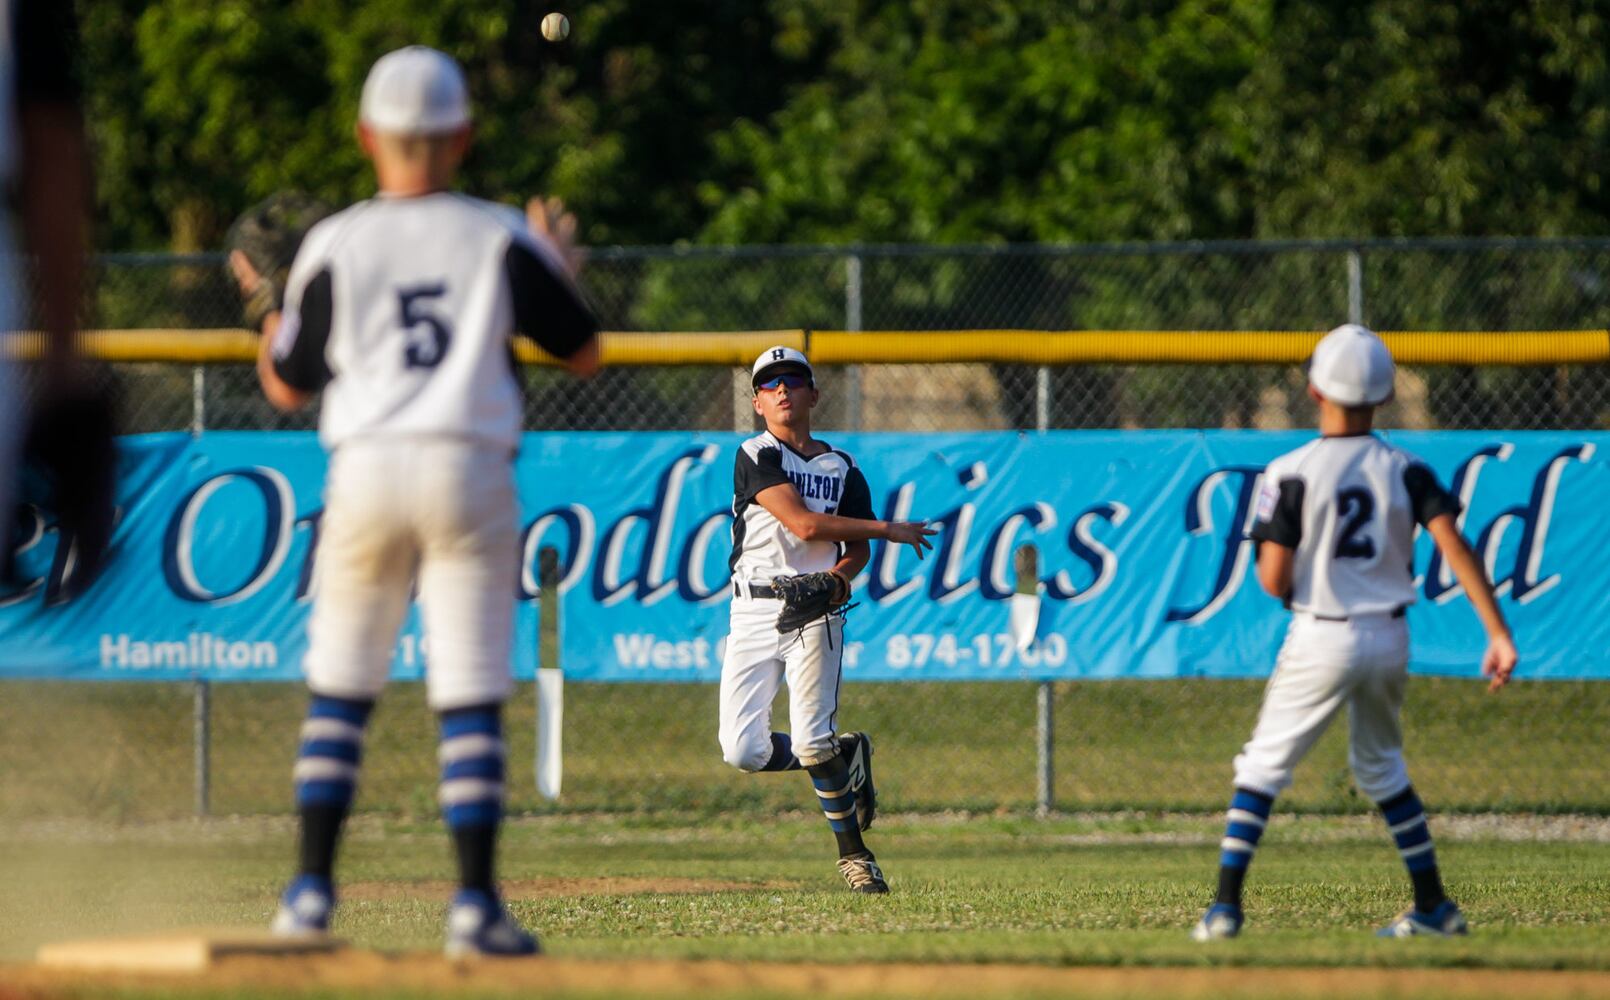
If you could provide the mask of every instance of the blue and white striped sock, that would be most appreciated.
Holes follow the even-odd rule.
[[[1249,866],[1268,821],[1272,809],[1273,799],[1263,794],[1245,789],[1237,789],[1228,810],[1225,834],[1221,842],[1221,865],[1245,869]]]
[[[792,750],[791,737],[787,734],[774,732],[770,734],[772,752],[766,764],[761,768],[761,772],[769,772],[799,770],[802,766]]]
[[[318,806],[349,809],[354,797],[358,772],[361,763],[364,728],[375,703],[314,695],[301,729],[298,756],[294,771],[297,804],[299,808]]]
[[[329,892],[334,860],[342,826],[354,799],[358,772],[361,764],[364,728],[375,703],[313,695],[300,734],[298,755],[293,774],[300,825],[299,852],[300,874],[320,879]]]
[[[501,705],[487,705],[443,712],[440,716],[441,745],[439,751],[441,774],[439,800],[458,855],[461,886],[490,893],[494,891],[493,866],[496,836],[503,812],[505,764],[505,748],[501,733]]]
[[[843,754],[837,754],[829,760],[807,767],[820,805],[836,838],[841,857],[857,856],[867,853],[861,835],[856,808],[856,798],[847,761]]]
[[[1249,789],[1237,788],[1227,812],[1225,833],[1221,843],[1219,887],[1216,902],[1241,908],[1241,892],[1245,877],[1272,810],[1273,797]]]
[[[1416,910],[1431,912],[1447,898],[1441,884],[1437,860],[1423,805],[1411,786],[1399,794],[1378,804],[1414,886]]]
[[[505,751],[501,733],[501,706],[479,706],[442,713],[440,718],[441,742],[439,753],[441,768],[440,802],[448,827],[495,825],[501,820],[504,788]]]

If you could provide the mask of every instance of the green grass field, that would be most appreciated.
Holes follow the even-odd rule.
[[[1596,748],[1610,718],[1610,684],[1524,684],[1491,698],[1475,683],[1415,678],[1404,718],[1411,772],[1430,808],[1449,885],[1476,928],[1466,941],[1375,941],[1370,932],[1407,904],[1408,884],[1380,821],[1351,788],[1340,724],[1301,769],[1255,864],[1245,938],[1204,949],[1185,936],[1210,895],[1231,759],[1256,715],[1257,682],[1117,682],[1056,685],[1056,796],[1063,813],[1036,820],[1033,684],[863,684],[847,689],[845,725],[874,731],[884,814],[871,837],[896,891],[884,899],[845,892],[832,865],[831,839],[801,775],[740,776],[721,763],[713,735],[714,687],[571,685],[567,694],[565,795],[560,805],[538,801],[531,787],[532,693],[523,687],[509,714],[513,823],[505,838],[503,871],[514,911],[543,935],[555,962],[521,972],[465,974],[423,957],[437,952],[452,863],[435,811],[435,730],[418,685],[395,685],[372,723],[357,816],[342,864],[344,900],[336,929],[380,964],[371,983],[346,966],[280,969],[184,984],[23,979],[24,967],[0,965],[0,1000],[10,1000],[8,974],[24,984],[22,996],[223,997],[524,994],[721,996],[884,995],[1051,996],[1077,988],[1098,996],[1483,996],[1610,996],[1610,795]],[[181,685],[0,685],[0,962],[23,962],[45,941],[189,926],[265,926],[293,855],[289,773],[303,696],[294,685],[221,685],[213,688],[213,819],[191,819],[191,692]]]
[[[189,685],[12,683],[0,684],[0,820],[61,816],[117,820],[182,817],[192,813],[192,705]],[[1478,682],[1414,678],[1403,719],[1411,772],[1427,803],[1440,812],[1500,810],[1610,813],[1610,792],[1596,748],[1610,724],[1610,683],[1521,683],[1493,697]],[[1218,809],[1231,781],[1230,762],[1251,729],[1260,699],[1259,681],[1069,682],[1055,685],[1056,805],[1065,809]],[[565,812],[773,810],[798,806],[794,791],[774,783],[741,780],[722,762],[716,742],[717,692],[713,685],[571,684],[566,688]],[[840,725],[874,733],[885,802],[896,811],[1030,809],[1035,801],[1035,684],[1021,683],[847,683]],[[296,684],[215,684],[211,742],[213,812],[220,814],[285,813],[290,806],[289,777],[305,695]],[[435,728],[417,683],[388,689],[370,729],[360,807],[425,820],[435,815]],[[1284,803],[1287,808],[1325,813],[1368,810],[1351,788],[1343,720],[1316,749]],[[536,799],[532,785],[533,711],[531,686],[523,684],[509,708],[511,803],[516,812],[551,813],[556,807]],[[786,726],[786,707],[779,701],[776,723]]]
[[[819,817],[792,813],[779,816],[532,818],[513,823],[505,839],[503,872],[517,916],[542,933],[551,954],[565,958],[667,958],[829,963],[914,962],[1148,966],[1304,966],[1610,970],[1610,871],[1604,863],[1610,822],[1579,817],[1448,817],[1433,820],[1450,889],[1465,907],[1475,932],[1463,941],[1379,941],[1370,932],[1406,904],[1408,885],[1383,829],[1373,817],[1279,816],[1264,841],[1248,891],[1249,927],[1241,940],[1203,947],[1185,935],[1210,895],[1220,819],[1208,814],[1094,814],[1050,817],[887,816],[869,836],[895,888],[886,898],[854,896],[842,888],[832,867],[831,839]],[[131,825],[32,823],[5,827],[0,866],[0,961],[24,960],[42,941],[183,926],[265,924],[289,864],[293,827],[282,818]],[[340,869],[346,894],[336,930],[359,946],[390,951],[436,950],[451,869],[447,842],[437,824],[361,817],[354,826]]]

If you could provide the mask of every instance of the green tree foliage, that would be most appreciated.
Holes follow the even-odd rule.
[[[225,223],[249,201],[293,185],[342,201],[366,195],[373,184],[350,135],[363,75],[379,53],[414,41],[443,47],[466,65],[479,110],[479,140],[464,185],[496,199],[554,190],[577,205],[594,242],[903,242],[1148,240],[1228,237],[1598,233],[1610,229],[1602,184],[1610,140],[1610,4],[1602,0],[907,0],[712,0],[696,5],[595,0],[574,10],[571,40],[550,45],[537,30],[545,8],[512,0],[81,0],[91,118],[100,161],[104,247],[214,246]]]
[[[990,241],[1603,233],[1610,225],[1604,177],[1610,145],[1610,3],[1555,0],[1192,0],[918,0],[900,5],[775,0],[781,20],[796,27],[778,38],[784,55],[803,36],[832,51],[826,71],[769,121],[742,121],[719,138],[722,157],[744,176],[736,187],[706,186],[709,241]]]
[[[719,140],[724,160],[745,167],[744,183],[728,189],[707,185],[704,198],[715,214],[705,236],[716,241],[934,241],[1171,239],[1220,234],[1244,224],[1246,209],[1232,193],[1241,170],[1218,121],[1231,115],[1235,86],[1251,72],[1270,30],[1265,0],[1195,0],[1121,3],[1054,0],[928,0],[906,4],[816,4],[808,0],[782,0],[783,19],[832,52],[827,69],[770,122],[740,122]]]
[[[1325,0],[1279,3],[1268,50],[1241,88],[1244,110],[1237,141],[1252,177],[1257,209],[1247,236],[1581,235],[1610,230],[1610,196],[1600,181],[1610,163],[1610,83],[1605,46],[1610,42],[1610,3],[1545,0],[1523,4],[1496,0]]]
[[[277,190],[294,186],[343,203],[371,194],[374,182],[352,138],[362,80],[375,57],[408,43],[444,48],[465,66],[477,110],[477,142],[463,179],[465,188],[496,200],[519,201],[535,191],[561,194],[577,208],[592,242],[665,242],[697,232],[705,217],[697,199],[697,186],[721,175],[708,138],[739,117],[765,119],[780,106],[791,77],[814,71],[810,57],[779,64],[769,50],[775,25],[763,6],[740,0],[711,0],[693,18],[679,5],[597,0],[574,11],[571,41],[551,45],[539,35],[543,7],[511,0],[300,0],[283,3],[225,0],[105,0],[81,4],[91,127],[99,158],[102,247],[210,249],[242,207]]]

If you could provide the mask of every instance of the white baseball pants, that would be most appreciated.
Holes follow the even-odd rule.
[[[344,443],[331,455],[315,570],[315,591],[304,670],[310,687],[321,695],[367,700],[378,697],[388,678],[399,630],[407,613],[416,576],[428,649],[426,675],[429,705],[439,711],[503,701],[513,687],[510,654],[519,555],[516,496],[508,450],[445,438],[401,437]]]
[[[1275,796],[1291,784],[1293,769],[1308,753],[1345,704],[1350,718],[1350,762],[1359,790],[1375,803],[1389,799],[1408,787],[1399,718],[1407,683],[1408,633],[1405,618],[1382,614],[1355,616],[1345,621],[1324,620],[1299,612],[1292,620],[1267,689],[1254,733],[1235,760],[1235,785]]]
[[[835,615],[816,621],[797,633],[778,633],[775,624],[782,605],[778,599],[757,599],[735,596],[731,602],[730,625],[721,677],[719,740],[725,762],[746,771],[760,771],[771,757],[771,708],[782,682],[788,683],[792,747],[801,764],[808,767],[830,759],[838,752],[834,729],[842,667],[844,621]]]

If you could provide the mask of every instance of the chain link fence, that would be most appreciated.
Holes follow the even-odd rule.
[[[992,329],[1321,330],[1352,318],[1380,329],[1498,331],[1603,328],[1610,304],[1610,240],[1216,244],[1090,247],[611,249],[592,252],[583,280],[606,329],[680,331],[783,329],[948,330]],[[887,809],[1219,808],[1230,779],[1230,760],[1256,717],[1259,683],[1197,680],[1168,682],[850,684],[840,720],[878,737],[880,789]],[[0,684],[0,818],[83,815],[121,819],[189,814],[286,812],[290,807],[289,777],[304,694],[293,684]],[[821,429],[927,431],[976,429],[1302,427],[1314,420],[1299,366],[897,364],[824,368]],[[535,694],[524,686],[511,706],[511,798],[515,810],[689,810],[810,808],[805,784],[773,775],[741,777],[719,761],[715,686],[570,684],[566,696],[565,795],[557,805],[537,799],[531,779]],[[1610,722],[1610,684],[1526,684],[1491,699],[1474,683],[1415,678],[1405,718],[1412,774],[1427,800],[1442,809],[1610,812],[1610,798],[1592,752]],[[1403,367],[1385,427],[1579,430],[1610,427],[1610,370],[1600,364],[1521,367]],[[754,426],[742,368],[618,367],[583,385],[545,368],[523,371],[530,430],[746,430]],[[311,429],[316,414],[279,415],[262,400],[250,365],[117,364],[126,431]],[[113,330],[235,327],[239,308],[218,256],[109,255],[96,270],[96,326]],[[391,688],[371,728],[360,807],[402,813],[434,812],[434,727],[417,684]],[[1300,808],[1334,811],[1368,807],[1350,787],[1343,736],[1333,732],[1304,769],[1289,800]]]

